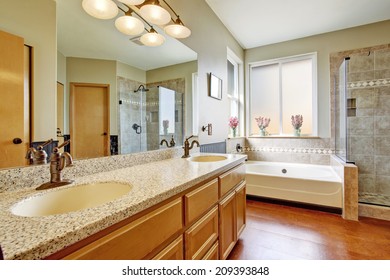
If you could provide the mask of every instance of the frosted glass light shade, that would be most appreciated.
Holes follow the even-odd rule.
[[[118,0],[118,1],[123,3],[127,5],[138,5],[143,3],[144,2],[146,1],[144,0]]]
[[[159,46],[163,44],[165,41],[165,37],[160,34],[154,32],[150,32],[141,36],[140,40],[144,45],[149,46]]]
[[[191,30],[185,26],[180,24],[174,24],[170,25],[167,25],[164,29],[165,33],[172,37],[177,38],[186,38],[190,36],[191,34]]]
[[[141,34],[144,30],[144,25],[139,19],[132,16],[125,15],[120,17],[116,19],[115,24],[116,28],[121,32],[124,34],[129,35],[137,35]]]
[[[160,25],[164,25],[168,23],[171,19],[169,12],[165,10],[165,9],[158,5],[152,4],[148,4],[143,6],[140,8],[140,13],[142,17],[153,24]]]
[[[111,0],[83,0],[82,5],[83,9],[90,15],[96,18],[101,19],[111,19],[118,15],[118,9],[116,4]]]

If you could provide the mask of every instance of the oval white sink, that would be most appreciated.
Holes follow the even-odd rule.
[[[17,203],[12,207],[11,212],[16,215],[20,216],[29,217],[45,216],[66,213],[94,207],[98,206],[116,199],[131,191],[132,185],[115,182],[106,182],[104,183],[99,183],[79,185],[32,196]]]
[[[205,155],[203,156],[198,156],[190,157],[189,160],[195,162],[214,162],[226,160],[228,158],[225,156],[219,156],[209,155]]]

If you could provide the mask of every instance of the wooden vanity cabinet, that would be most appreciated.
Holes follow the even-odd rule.
[[[159,207],[149,211],[145,209],[145,214],[141,215],[136,219],[112,231],[105,230],[100,234],[100,238],[89,243],[85,240],[82,247],[76,244],[73,248],[77,249],[67,248],[67,252],[72,252],[63,259],[84,259],[93,260],[97,259],[112,260],[116,259],[129,260],[133,259],[176,260],[186,259],[193,260],[199,260],[226,259],[236,243],[238,238],[245,226],[246,221],[245,216],[246,199],[245,186],[245,166],[241,164],[236,167],[222,174],[211,180],[177,196],[166,203],[161,203]],[[67,253],[61,252],[56,254],[63,257]]]

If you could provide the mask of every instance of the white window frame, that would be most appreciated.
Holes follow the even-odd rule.
[[[234,77],[235,81],[234,83],[235,87],[234,92],[235,92],[234,96],[228,94],[227,96],[229,100],[230,104],[230,111],[233,102],[237,102],[238,109],[238,114],[237,116],[240,122],[238,132],[238,136],[245,136],[245,132],[244,97],[244,72],[243,61],[229,48],[227,48],[227,61],[233,64],[234,68]]]
[[[248,109],[247,120],[247,125],[249,133],[249,136],[254,136],[258,135],[258,131],[252,131],[252,127],[251,122],[255,120],[250,120],[251,114],[251,105],[250,107],[252,96],[252,83],[251,79],[252,73],[252,68],[274,64],[278,64],[280,66],[281,64],[296,61],[310,59],[312,60],[312,125],[312,134],[306,136],[317,137],[318,135],[318,106],[317,99],[318,101],[317,78],[317,52],[313,52],[304,54],[274,59],[262,61],[251,63],[248,64],[249,72],[248,70],[249,75],[248,84],[249,89],[247,97],[248,102],[247,111]],[[281,123],[282,121],[282,99],[280,99],[279,108],[278,108],[280,116]],[[279,124],[279,135],[274,136],[286,136],[291,137],[291,135],[281,134],[282,128],[282,123]],[[279,86],[279,92],[281,98],[282,96],[282,88],[283,87]],[[281,78],[278,82],[281,83]]]

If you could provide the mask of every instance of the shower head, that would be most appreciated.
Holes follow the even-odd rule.
[[[147,89],[144,85],[140,85],[137,90],[134,90],[134,92],[143,91],[149,91],[149,89]]]

